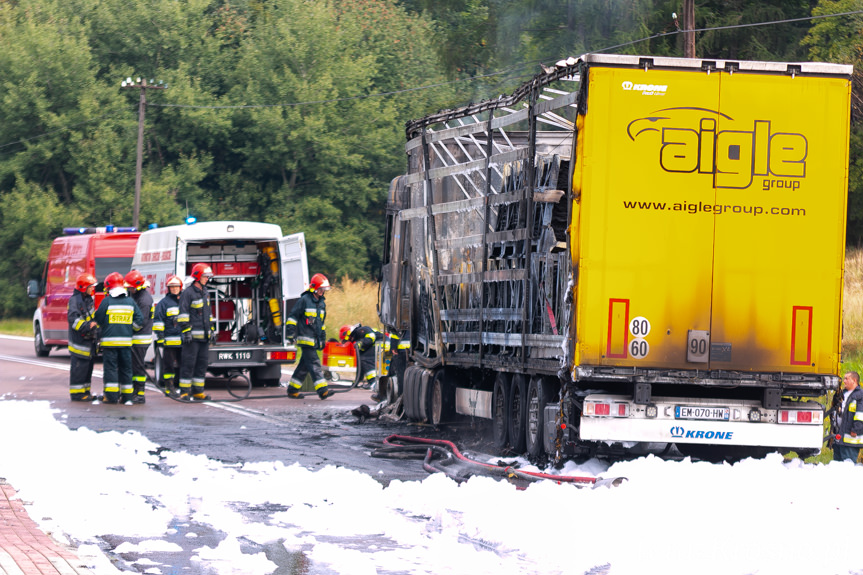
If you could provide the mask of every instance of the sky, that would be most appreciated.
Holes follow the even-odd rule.
[[[279,545],[302,559],[306,575],[462,574],[481,575],[628,574],[863,574],[863,551],[859,542],[863,502],[863,468],[846,461],[814,466],[798,460],[786,462],[777,454],[762,460],[747,459],[733,465],[663,460],[652,456],[611,464],[596,460],[567,465],[556,474],[628,478],[620,486],[590,488],[544,480],[519,490],[506,481],[477,476],[460,485],[439,473],[418,481],[393,481],[386,487],[369,475],[331,466],[313,472],[296,464],[263,461],[229,465],[197,455],[164,451],[138,432],[71,430],[64,425],[65,415],[45,401],[0,400],[0,475],[16,489],[33,521],[60,541],[72,545],[95,575],[122,573],[99,549],[99,536],[115,545],[122,569],[154,574],[173,573],[170,556],[181,551],[178,536],[192,544],[191,563],[199,573],[263,575],[278,568],[263,552],[248,553],[242,541]]]

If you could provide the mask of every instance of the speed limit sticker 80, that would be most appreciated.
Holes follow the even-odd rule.
[[[651,328],[649,320],[641,315],[632,319],[629,324],[629,332],[633,338],[628,345],[628,351],[630,356],[635,359],[641,359],[645,357],[649,354],[649,343],[644,339],[649,333]]]

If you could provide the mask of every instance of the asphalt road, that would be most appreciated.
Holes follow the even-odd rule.
[[[65,424],[72,429],[83,427],[98,431],[109,430],[123,431],[135,429],[165,449],[205,455],[210,458],[228,463],[260,461],[281,461],[287,464],[298,463],[312,470],[328,465],[342,466],[366,473],[386,484],[394,479],[407,480],[421,479],[427,476],[420,462],[374,458],[369,455],[390,434],[436,436],[436,430],[403,422],[386,422],[370,419],[362,423],[350,411],[362,404],[375,407],[368,390],[353,389],[322,401],[313,393],[301,400],[288,399],[284,388],[254,388],[249,399],[234,401],[221,380],[208,380],[207,391],[212,397],[227,402],[182,403],[165,397],[148,384],[147,404],[130,406],[70,402],[68,390],[69,355],[66,350],[53,350],[48,358],[36,358],[31,341],[0,336],[0,395],[8,399],[46,400],[66,414]],[[97,361],[93,379],[93,394],[102,393],[101,364]]]

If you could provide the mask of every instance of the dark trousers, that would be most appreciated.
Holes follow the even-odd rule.
[[[847,445],[835,443],[833,447],[833,459],[837,461],[846,461],[844,460],[855,462],[857,461],[859,452],[861,447]]]
[[[375,358],[375,347],[373,346],[368,349],[359,353],[360,364],[358,369],[357,380],[360,383],[371,384],[376,377]]]
[[[117,403],[131,400],[133,396],[132,365],[132,353],[131,346],[127,347],[102,347],[103,361],[103,376],[105,401],[109,403]]]
[[[328,388],[321,364],[316,349],[311,346],[299,346],[301,350],[301,356],[296,368],[293,373],[290,380],[289,385],[295,391],[299,391],[302,387],[306,375],[311,374],[315,390],[319,395],[323,394]]]
[[[177,377],[180,364],[181,353],[182,349],[181,346],[162,346],[157,349],[157,353],[161,350],[162,372],[162,380],[159,384],[167,391],[171,390],[177,382]]]
[[[94,352],[91,346],[91,356],[88,358],[81,357],[71,352],[70,377],[70,393],[72,400],[91,392],[91,380],[94,362]]]
[[[192,342],[183,344],[181,361],[179,386],[181,393],[187,393],[196,394],[204,392],[205,378],[208,365],[208,358],[209,340],[193,340]]]
[[[150,345],[132,345],[132,364],[133,394],[139,396],[143,397],[145,393],[145,387],[147,375],[145,363],[145,354]]]

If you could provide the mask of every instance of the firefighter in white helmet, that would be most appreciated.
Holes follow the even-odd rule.
[[[167,292],[155,307],[153,329],[155,336],[156,353],[161,359],[161,381],[155,382],[167,393],[176,386],[182,347],[182,328],[178,323],[180,294],[183,288],[183,282],[181,278],[175,275],[170,277],[166,283]]]

